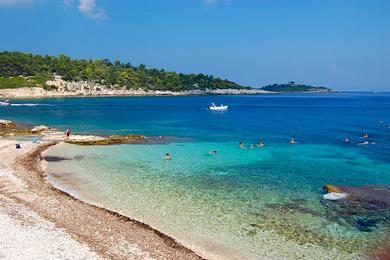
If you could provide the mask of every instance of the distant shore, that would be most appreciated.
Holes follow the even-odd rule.
[[[46,179],[46,175],[41,166],[41,153],[55,143],[51,142],[44,142],[38,145],[27,141],[19,142],[23,149],[15,150],[15,140],[0,140],[0,190],[0,233],[8,233],[11,225],[12,231],[8,238],[0,238],[0,243],[8,246],[0,253],[7,258],[23,258],[34,255],[38,258],[69,258],[78,257],[92,259],[110,258],[117,259],[131,258],[138,259],[202,259],[200,257],[171,238],[153,229],[147,225],[110,211],[82,202],[51,186]],[[47,250],[37,251],[42,247],[50,243]],[[28,228],[29,225],[40,226],[39,230],[35,228]],[[31,232],[32,236],[25,236],[27,232]],[[33,237],[43,237],[38,241]]]
[[[111,87],[92,82],[85,81],[71,82],[65,81],[59,78],[46,83],[53,87],[51,89],[47,89],[40,87],[0,88],[0,98],[4,99],[21,98],[40,98],[63,97],[86,97],[109,96],[168,96],[213,95],[249,95],[274,94],[277,92],[268,91],[259,89],[219,89],[201,90],[199,89],[183,91],[157,90],[129,89],[122,87]]]

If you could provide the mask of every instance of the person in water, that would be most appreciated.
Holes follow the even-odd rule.
[[[291,138],[289,142],[289,144],[297,144],[298,142],[293,138]]]
[[[171,157],[169,153],[166,153],[165,156],[165,160],[171,160]]]
[[[265,145],[264,141],[262,140],[261,139],[257,146],[258,147],[264,147]]]
[[[350,142],[348,138],[346,136],[343,141],[345,142],[343,143],[349,143]]]
[[[242,149],[245,147],[243,142],[241,141],[240,140],[239,147]]]
[[[217,151],[215,150],[211,151],[210,150],[209,154],[214,155],[218,154],[217,153]]]
[[[366,133],[361,137],[367,139],[368,138],[368,134]]]

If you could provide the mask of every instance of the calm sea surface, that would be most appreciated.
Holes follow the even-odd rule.
[[[74,133],[100,134],[104,135],[137,133],[152,136],[162,136],[167,142],[160,144],[89,146],[62,145],[51,148],[48,153],[73,159],[48,163],[49,178],[55,185],[87,201],[116,211],[146,223],[176,238],[185,245],[206,256],[213,258],[257,259],[262,257],[295,258],[363,257],[385,238],[390,229],[390,216],[388,208],[377,210],[362,208],[350,209],[331,201],[324,200],[322,186],[326,183],[345,186],[358,186],[370,184],[390,184],[390,94],[348,93],[314,94],[243,96],[156,97],[79,98],[25,100],[11,101],[15,106],[0,107],[0,117],[30,124],[44,124],[63,129],[71,128]],[[212,102],[229,105],[229,112],[209,112],[206,107]],[[266,147],[240,150],[238,144],[241,140],[247,146],[257,143],[262,138]],[[362,133],[369,133],[369,145],[359,145]],[[300,144],[288,145],[289,138],[295,138]],[[172,161],[164,161],[166,151],[172,155]],[[351,140],[349,144],[342,143],[345,136]],[[207,154],[216,149],[217,155]]]

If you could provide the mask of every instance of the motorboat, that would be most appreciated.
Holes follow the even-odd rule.
[[[221,104],[220,106],[216,106],[213,102],[209,107],[209,110],[218,111],[224,111],[228,109],[228,106],[225,106]]]
[[[0,101],[0,106],[10,106],[9,100],[4,100],[6,101]]]

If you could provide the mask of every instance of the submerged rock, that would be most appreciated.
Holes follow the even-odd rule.
[[[292,203],[280,204],[275,204],[269,203],[265,204],[265,207],[272,209],[274,209],[285,212],[284,213],[284,214],[288,213],[290,211],[295,211],[304,214],[309,214],[313,216],[320,216],[322,215],[318,212],[312,209],[305,207],[299,203],[293,202]]]
[[[367,185],[363,186],[331,186],[344,193],[348,194],[345,199],[339,200],[324,200],[323,202],[326,208],[326,216],[329,220],[338,222],[339,224],[343,224],[347,223],[362,231],[370,232],[379,225],[390,225],[390,185]]]
[[[368,209],[390,209],[390,185],[379,185],[374,185],[356,186],[358,187],[350,186],[336,186],[328,185],[327,187],[331,186],[338,191],[330,191],[327,189],[330,192],[347,193],[348,195],[347,200],[349,204],[355,204],[361,207]]]

